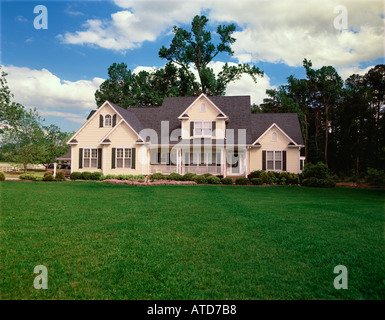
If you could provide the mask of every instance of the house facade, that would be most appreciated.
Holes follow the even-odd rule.
[[[301,171],[300,160],[300,150],[304,145],[297,115],[292,113],[270,114],[251,114],[250,96],[228,96],[208,97],[203,94],[197,97],[166,98],[161,107],[132,107],[125,109],[107,101],[96,110],[92,111],[84,124],[71,138],[67,143],[71,146],[71,171],[99,171],[105,174],[118,174],[147,175],[158,172],[168,174],[174,172],[182,174],[189,172],[200,174],[207,173],[225,176],[245,176],[254,170],[283,171],[297,173]]]

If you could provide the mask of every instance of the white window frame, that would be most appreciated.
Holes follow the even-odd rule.
[[[118,169],[131,169],[132,165],[132,148],[126,147],[116,147],[115,158],[115,168]],[[122,152],[122,156],[118,156],[119,152],[120,154],[120,149]],[[118,160],[122,160],[121,163],[121,167],[120,165],[118,161]],[[128,153],[128,157],[126,157],[126,150]],[[125,165],[128,163],[128,166]]]
[[[112,116],[110,114],[106,114],[104,117],[104,127],[112,127]],[[107,116],[109,116],[110,123],[108,125],[107,122]]]
[[[99,154],[98,152],[98,148],[90,147],[85,147],[87,148],[83,148],[83,168],[92,169],[97,169],[98,165],[98,158]],[[96,157],[93,157],[92,154],[94,150],[96,153]],[[92,166],[92,160],[94,160],[95,164],[95,166]],[[87,151],[89,151],[89,155],[87,158],[86,155]],[[85,164],[89,163],[88,164],[88,165]]]
[[[266,151],[266,161],[265,165],[266,167],[266,171],[279,171],[277,172],[283,171],[283,151],[285,151],[286,150],[278,149],[269,149],[267,150]],[[268,160],[268,152],[273,152],[273,158],[272,160]],[[268,161],[273,161],[273,168],[271,169],[269,169],[268,165]],[[281,162],[280,167],[279,169],[276,169],[276,161],[280,161]],[[281,158],[278,160],[276,160],[276,152],[281,154]]]
[[[193,136],[196,137],[212,137],[212,121],[208,120],[195,120],[194,123],[194,129]],[[209,134],[204,135],[204,130],[209,130],[210,131]],[[197,131],[197,129],[199,129],[201,130],[201,134],[200,135],[196,133]],[[201,128],[197,128],[197,123],[198,124],[200,124]],[[205,129],[205,125],[208,125],[206,129]]]
[[[277,135],[278,137],[277,132],[273,131],[275,132],[272,132],[271,137],[271,141],[273,142],[277,142]]]
[[[206,104],[202,102],[200,106],[200,111],[201,113],[205,113],[206,111]]]

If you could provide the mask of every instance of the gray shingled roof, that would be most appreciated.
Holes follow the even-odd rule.
[[[246,143],[251,144],[257,140],[274,122],[292,139],[298,144],[303,145],[303,140],[297,114],[293,113],[268,113],[252,114],[251,109],[250,96],[216,96],[214,97],[208,97],[221,111],[230,118],[226,129],[234,129],[236,133],[238,129],[246,129]],[[161,128],[161,121],[169,121],[170,134],[173,130],[181,128],[181,123],[178,118],[198,97],[176,97],[174,98],[165,98],[162,106],[158,107],[130,107],[126,109],[111,103],[111,104],[134,129],[138,134],[142,129],[149,128],[154,129],[160,138]],[[234,142],[237,143],[237,136],[235,132]]]

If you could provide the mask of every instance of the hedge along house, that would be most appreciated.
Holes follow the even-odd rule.
[[[189,172],[200,174],[207,173],[226,176],[245,176],[251,172],[257,170],[300,172],[300,150],[303,146],[303,140],[297,115],[293,113],[265,114],[251,114],[250,96],[224,96],[208,97],[203,94],[198,97],[165,98],[163,105],[159,107],[130,107],[126,109],[107,101],[96,110],[92,111],[84,125],[67,141],[71,148],[71,171],[99,171],[105,174],[141,174],[146,175],[158,172],[165,174],[176,172],[182,174]]]

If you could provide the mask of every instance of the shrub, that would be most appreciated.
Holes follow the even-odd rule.
[[[86,171],[84,172],[82,172],[82,179],[86,180],[90,180],[91,178],[91,174],[93,173]]]
[[[248,176],[247,176],[249,180],[256,178],[259,178],[261,173],[263,172],[262,170],[259,170],[251,172]]]
[[[268,184],[272,183],[271,182],[271,177],[268,173],[264,171],[264,173],[263,171],[260,175],[260,179],[261,179],[263,183]]]
[[[327,165],[321,162],[319,162],[315,165],[311,163],[307,163],[304,168],[302,175],[303,175],[302,185],[312,187],[335,187],[335,182],[333,182],[330,178],[328,173],[328,169]]]
[[[92,174],[91,172],[90,180],[102,180],[100,179],[103,175],[103,173],[102,172],[93,172]]]
[[[110,174],[109,173],[106,177],[106,179],[116,179],[116,175]]]
[[[65,181],[66,180],[65,175],[66,174],[62,171],[58,171],[56,174],[56,180],[63,181]]]
[[[206,178],[206,179],[211,176],[214,176],[210,173],[206,173],[202,175]]]
[[[287,183],[290,184],[300,184],[300,180],[298,175],[293,173],[289,174],[288,173]]]
[[[193,181],[194,181],[198,184],[203,184],[207,183],[207,180],[205,176],[203,175],[199,175],[195,176]]]
[[[270,183],[275,183],[279,181],[279,174],[280,174],[279,172],[269,171],[266,173],[269,175],[270,179]]]
[[[328,169],[327,165],[321,162],[316,163],[318,164],[307,163],[304,168],[303,173],[304,180],[313,177],[319,179],[329,179],[328,174]]]
[[[82,173],[80,172],[72,172],[70,176],[71,181],[72,180],[75,180],[82,179]]]
[[[282,173],[281,171],[279,175],[279,179],[281,182],[284,178],[285,180],[286,181],[287,181],[289,176],[289,173],[285,171],[282,171]]]
[[[154,173],[150,175],[150,179],[155,180],[165,180],[166,178],[166,176],[161,173]]]
[[[177,173],[171,173],[167,178],[168,180],[181,181],[183,177],[181,177],[183,176]]]
[[[225,177],[227,178],[222,178],[221,181],[222,184],[227,185],[233,185],[233,179],[229,177]]]
[[[381,186],[385,185],[385,174],[383,170],[377,170],[372,168],[368,168],[367,171],[366,180],[369,184],[377,186]]]
[[[254,185],[262,185],[263,183],[262,179],[260,178],[253,178],[252,180],[251,178],[251,183]]]
[[[44,174],[43,181],[54,181],[55,179],[53,176],[52,172],[47,172]]]
[[[183,180],[186,181],[194,181],[194,179],[197,175],[193,173],[187,173],[183,176]]]
[[[207,183],[210,184],[220,184],[221,180],[219,177],[213,176],[208,176],[207,179]]]
[[[29,174],[22,174],[18,177],[20,178],[18,179],[29,180],[31,175]]]
[[[330,188],[335,187],[335,182],[329,179],[318,179],[314,177],[310,177],[312,178],[304,179],[302,183],[305,186],[311,187],[315,187]]]
[[[4,172],[0,171],[0,181],[5,181],[5,176]]]
[[[244,177],[240,177],[236,179],[235,182],[236,185],[248,185],[250,181],[249,180],[248,178]]]
[[[223,175],[216,175],[216,177],[218,177],[220,179],[224,178],[223,177]]]

